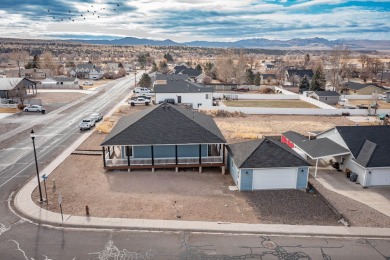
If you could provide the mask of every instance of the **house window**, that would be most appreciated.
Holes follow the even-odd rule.
[[[200,103],[198,103],[197,106],[198,107],[202,106],[202,104]]]
[[[206,99],[210,99],[210,94],[206,94]]]
[[[124,155],[129,156],[131,156],[129,157],[133,156],[133,151],[132,146],[126,146],[125,152],[126,154]]]

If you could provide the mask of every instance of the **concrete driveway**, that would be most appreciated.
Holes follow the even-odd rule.
[[[368,189],[364,189],[361,185],[349,181],[345,176],[344,172],[337,172],[336,170],[327,168],[319,168],[317,174],[317,180],[326,188],[332,191],[340,194],[351,199],[358,201],[376,210],[390,217],[390,187],[383,186],[381,187],[369,187]],[[309,172],[314,173],[314,168]]]

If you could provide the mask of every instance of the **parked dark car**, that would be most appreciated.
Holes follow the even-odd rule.
[[[175,104],[175,100],[173,99],[165,99],[163,103]]]

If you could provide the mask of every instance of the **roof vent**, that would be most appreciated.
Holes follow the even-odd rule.
[[[165,109],[165,105],[162,105],[162,108]]]
[[[170,107],[170,105],[167,105],[168,110]]]

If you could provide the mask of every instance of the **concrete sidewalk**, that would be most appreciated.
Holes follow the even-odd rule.
[[[344,174],[333,169],[318,169],[317,176],[316,180],[322,184],[325,188],[331,191],[335,192],[344,196],[362,203],[390,217],[390,187],[383,186],[381,187],[369,187],[368,189],[364,189],[361,185],[350,181],[346,178]]]
[[[59,226],[97,228],[141,230],[176,231],[206,232],[225,233],[240,233],[263,234],[285,235],[298,236],[318,236],[341,237],[353,237],[390,238],[390,228],[344,227],[346,226],[311,226],[294,225],[260,224],[228,223],[192,221],[158,220],[136,219],[110,218],[104,218],[80,216],[75,216],[67,214],[63,215],[64,221],[62,222],[61,214],[48,211],[38,206],[32,201],[31,196],[32,192],[37,186],[37,182],[36,178],[32,178],[16,195],[14,199],[14,204],[18,212],[30,219],[37,222]],[[40,173],[48,175],[71,153],[85,140],[92,134],[92,131],[85,134],[76,142],[58,157]]]

